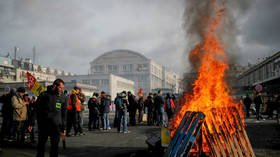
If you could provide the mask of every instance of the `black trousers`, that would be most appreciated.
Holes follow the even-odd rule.
[[[92,111],[89,112],[89,117],[88,128],[89,130],[94,129],[98,129],[99,127],[99,118],[97,114],[96,114]]]
[[[132,108],[129,112],[129,121],[130,125],[135,126],[136,124],[136,112],[137,110],[133,108],[133,110]]]
[[[74,133],[77,134],[78,130],[77,122],[77,118],[76,111],[69,111],[68,109],[67,114],[67,125],[66,134],[70,134],[72,127],[73,125],[74,129]]]
[[[58,157],[58,146],[60,138],[60,134],[58,130],[59,130],[57,126],[53,126],[49,124],[45,123],[46,124],[42,123],[43,124],[38,124],[38,130],[39,128],[38,138],[37,153],[36,157],[44,157],[45,150],[45,146],[49,136],[50,138],[50,144],[51,142],[50,151],[50,157]],[[39,126],[42,125],[44,126]]]

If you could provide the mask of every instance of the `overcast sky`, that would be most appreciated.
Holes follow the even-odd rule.
[[[9,51],[13,57],[13,52],[14,46],[19,47],[18,57],[19,56],[32,58],[32,47],[36,45],[36,62],[45,66],[53,67],[78,74],[84,74],[88,73],[89,67],[89,62],[103,53],[109,51],[116,49],[128,49],[139,52],[154,60],[159,63],[169,67],[181,73],[185,71],[188,60],[186,56],[186,48],[188,44],[183,27],[184,19],[183,17],[185,6],[184,0],[74,0],[0,0],[0,54],[4,55]],[[252,3],[248,10],[238,17],[237,24],[239,31],[236,35],[240,49],[236,52],[230,52],[238,55],[238,62],[242,64],[247,64],[247,62],[255,63],[258,58],[262,58],[280,51],[280,0],[252,0]]]

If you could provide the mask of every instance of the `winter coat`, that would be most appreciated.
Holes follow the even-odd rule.
[[[13,120],[18,121],[25,121],[27,118],[27,109],[26,102],[24,102],[24,100],[17,95],[16,95],[12,97],[12,105],[14,110],[13,111]]]

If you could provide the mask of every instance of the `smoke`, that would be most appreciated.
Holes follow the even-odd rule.
[[[226,51],[229,56],[229,60],[230,64],[233,64],[237,58],[236,54],[240,51],[239,46],[237,42],[237,37],[239,30],[237,23],[237,19],[241,16],[245,15],[248,9],[253,1],[251,0],[236,0],[232,1],[228,0],[186,0],[186,6],[184,14],[184,27],[186,31],[186,36],[188,41],[187,52],[189,53],[194,47],[194,46],[198,44],[206,30],[208,25],[210,21],[210,18],[213,14],[213,1],[217,1],[220,6],[221,4],[224,8],[224,15],[221,26],[218,30],[217,34],[222,42]],[[194,56],[189,56],[191,68],[197,69],[200,63],[199,62],[199,54]]]
[[[223,17],[220,26],[216,29],[216,34],[220,40],[223,45],[227,55],[227,60],[228,64],[233,64],[237,62],[238,57],[237,55],[240,50],[237,40],[237,38],[239,31],[238,23],[237,19],[246,14],[253,1],[251,0],[196,0],[186,0],[186,6],[184,14],[184,27],[188,44],[186,50],[190,65],[191,70],[190,71],[191,78],[188,74],[184,76],[184,80],[190,80],[186,84],[186,91],[190,91],[192,86],[193,81],[195,80],[196,76],[194,77],[200,65],[202,52],[198,51],[192,51],[195,47],[199,47],[199,44],[202,39],[204,34],[209,30],[209,25],[211,21],[211,17],[215,14],[214,5],[217,4],[222,7]],[[218,3],[212,3],[216,1]]]

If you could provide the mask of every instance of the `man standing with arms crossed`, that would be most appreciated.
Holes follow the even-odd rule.
[[[53,85],[48,87],[47,91],[42,93],[38,98],[36,103],[37,111],[38,131],[39,129],[37,152],[37,157],[44,157],[45,149],[45,145],[47,141],[48,137],[50,137],[51,146],[50,147],[50,157],[58,157],[58,149],[59,139],[61,134],[65,135],[66,110],[66,99],[64,95],[63,96],[64,86],[64,81],[60,79],[56,79],[53,83]]]

